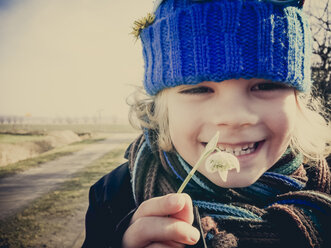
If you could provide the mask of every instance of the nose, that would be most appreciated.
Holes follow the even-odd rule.
[[[246,126],[250,126],[255,124],[259,121],[259,116],[257,112],[254,108],[254,105],[248,94],[243,90],[239,90],[235,88],[231,88],[227,89],[225,87],[215,96],[212,109],[211,118],[214,125],[221,126],[226,126],[232,128],[240,128]]]

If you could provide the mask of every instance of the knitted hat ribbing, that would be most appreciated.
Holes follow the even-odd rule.
[[[259,0],[215,0],[211,1],[177,0],[164,0],[156,11],[154,23],[141,31],[140,37],[142,41],[145,66],[144,86],[148,94],[154,95],[164,88],[172,87],[184,84],[197,84],[204,81],[220,82],[225,80],[243,78],[247,79],[254,78],[262,78],[285,83],[292,86],[301,91],[307,91],[311,85],[310,65],[311,43],[310,32],[306,17],[301,8],[297,7],[276,5],[270,2]]]

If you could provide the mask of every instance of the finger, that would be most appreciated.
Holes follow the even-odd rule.
[[[184,206],[187,204],[191,204],[189,198],[188,194],[167,194],[169,195],[158,197],[152,198],[148,200],[143,202],[139,207],[133,216],[131,222],[133,222],[140,218],[148,216],[167,216],[176,214],[185,208],[185,210],[192,208]],[[187,214],[185,215],[179,216],[182,220],[186,221],[185,219]],[[193,209],[192,211],[192,220],[193,218]],[[190,217],[188,221],[191,221]]]
[[[173,247],[166,244],[160,243],[153,243],[149,245],[144,248],[173,248]]]
[[[129,247],[127,248],[136,247],[144,247],[154,242],[166,242],[171,241],[188,245],[192,245],[196,243],[200,238],[200,234],[198,230],[191,225],[183,221],[178,220],[174,218],[162,217],[143,217],[134,222],[127,230],[124,235],[123,240],[124,247]]]
[[[153,243],[149,245],[146,247],[144,248],[185,248],[185,245],[183,244],[178,243],[174,242],[165,242],[161,243],[160,242],[156,243]]]
[[[167,241],[162,243],[165,244],[173,248],[183,248],[187,245],[183,244],[177,242],[171,241]]]

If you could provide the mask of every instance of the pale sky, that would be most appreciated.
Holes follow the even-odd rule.
[[[143,64],[140,41],[135,42],[134,36],[130,35],[132,25],[135,20],[146,15],[153,7],[153,0],[4,0],[0,0],[0,115],[24,115],[29,113],[33,116],[74,116],[93,115],[100,110],[105,115],[117,114],[125,117],[127,113],[126,98],[134,89],[133,85],[142,85]]]
[[[130,34],[134,20],[144,16],[153,9],[153,0],[0,0],[0,115],[24,115],[28,113],[34,116],[91,116],[101,112],[105,115],[116,115],[126,118],[128,110],[126,103],[126,98],[134,89],[133,85],[141,85],[143,76],[143,62],[140,41],[136,41]],[[314,2],[323,2],[326,0],[316,0]]]

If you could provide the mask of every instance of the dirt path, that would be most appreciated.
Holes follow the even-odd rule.
[[[41,196],[56,188],[57,185],[65,181],[69,176],[90,164],[94,161],[107,153],[121,144],[131,142],[137,135],[135,134],[117,134],[105,140],[88,146],[84,149],[74,154],[60,158],[56,160],[48,162],[38,167],[10,177],[0,179],[0,220],[10,216],[27,207],[32,201]],[[55,247],[80,247],[84,238],[84,222],[85,214],[88,204],[88,200],[81,202],[76,212],[66,220],[62,220],[66,227],[61,233],[56,233],[47,238],[54,244],[61,244]]]

